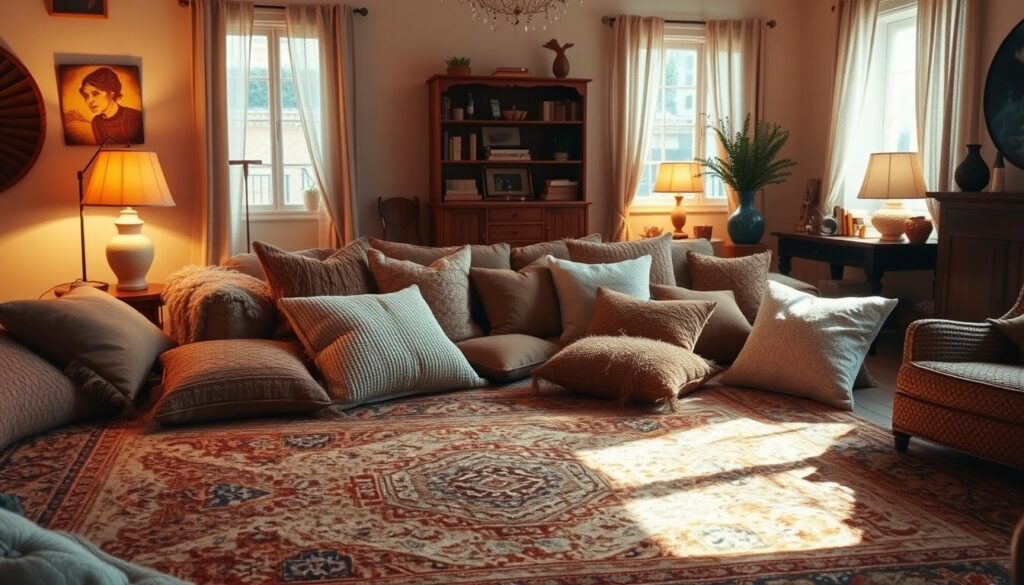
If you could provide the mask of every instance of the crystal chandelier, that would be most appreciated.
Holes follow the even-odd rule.
[[[528,31],[537,29],[538,25],[535,19],[540,20],[539,27],[543,30],[547,30],[549,24],[557,22],[561,16],[565,14],[570,0],[459,0],[461,4],[469,4],[474,20],[481,20],[493,30],[499,30],[502,20],[507,25],[519,30]],[[579,0],[580,5],[584,0]]]

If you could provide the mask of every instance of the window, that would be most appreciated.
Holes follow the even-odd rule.
[[[687,161],[705,157],[705,144],[714,144],[706,127],[703,87],[703,28],[690,26],[667,29],[661,91],[656,104],[655,115],[648,142],[648,150],[634,203],[634,207],[672,207],[674,203],[672,195],[653,192],[659,164],[668,161]],[[705,180],[705,194],[686,194],[687,210],[705,208],[726,209],[726,198],[724,188],[719,180]]]

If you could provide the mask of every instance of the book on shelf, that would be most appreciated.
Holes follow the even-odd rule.
[[[462,161],[462,137],[458,136],[450,137],[450,144],[449,148],[450,154],[449,160],[454,161]]]
[[[450,140],[449,133],[446,131],[442,133],[441,156],[441,160],[449,160],[450,152]]]
[[[475,179],[447,179],[445,182],[445,191],[449,194],[456,193],[467,194],[478,194],[477,183]]]
[[[529,68],[523,67],[498,67],[493,71],[492,75],[502,77],[526,77],[530,76]]]
[[[468,147],[469,148],[468,155],[468,159],[472,161],[477,160],[477,137],[476,133],[469,134]]]
[[[474,192],[449,192],[444,194],[444,199],[447,201],[476,201],[484,199],[481,194]]]
[[[447,121],[451,119],[451,102],[450,97],[444,96],[441,99],[441,121]]]
[[[555,179],[557,180],[546,180],[544,183],[544,188],[540,196],[540,199],[552,201],[571,201],[579,199],[579,181],[567,180]]]
[[[544,121],[578,121],[579,117],[579,104],[571,100],[546,100],[542,101],[541,118]]]
[[[531,160],[532,158],[529,149],[494,148],[488,147],[485,150],[485,156],[487,160]]]

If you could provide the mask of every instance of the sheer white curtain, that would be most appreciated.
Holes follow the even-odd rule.
[[[321,193],[322,210],[321,225],[321,246],[336,247],[354,240],[356,232],[354,137],[354,94],[352,87],[354,68],[353,19],[351,7],[334,5],[289,5],[286,14],[288,44],[300,115],[316,181]]]
[[[252,3],[220,0],[193,0],[191,4],[193,95],[196,133],[195,146],[197,154],[196,187],[201,203],[194,230],[194,241],[200,242],[203,263],[217,264],[246,249],[241,171],[238,167],[228,167],[227,160],[244,158],[249,62],[254,7]]]
[[[973,141],[977,134],[977,123],[974,57],[978,19],[978,0],[917,0],[917,125],[919,150],[921,154],[926,187],[932,191],[952,191],[955,165],[965,152],[965,144]],[[928,207],[937,229],[939,204],[935,199],[927,199]]]
[[[843,201],[845,181],[848,173],[863,173],[867,165],[868,153],[862,152],[856,146],[864,108],[876,31],[879,6],[879,0],[838,0],[836,8],[838,15],[838,34],[830,122],[827,145],[821,208],[826,214]]]
[[[707,82],[707,101],[709,113],[709,123],[716,124],[718,120],[728,117],[732,125],[738,129],[750,113],[752,126],[763,119],[765,82],[764,63],[765,57],[766,27],[764,21],[757,19],[708,21],[705,30],[705,74]],[[734,211],[738,205],[738,195],[726,185],[729,212]],[[714,142],[719,157],[724,158],[726,154],[716,138]]]
[[[617,241],[629,239],[628,213],[634,199],[641,176],[651,126],[661,82],[663,57],[664,22],[661,18],[618,15],[614,21],[609,92],[609,117],[610,123],[609,142],[611,146],[612,204],[609,232],[611,240]]]

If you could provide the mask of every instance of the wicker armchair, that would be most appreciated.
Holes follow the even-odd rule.
[[[913,322],[907,329],[902,366],[897,377],[897,390],[894,397],[892,426],[897,451],[907,451],[912,436],[922,437],[982,458],[1024,469],[1024,369],[1018,349],[991,324],[932,319]],[[1007,319],[1024,314],[1024,289],[1013,308],[1002,318]]]

